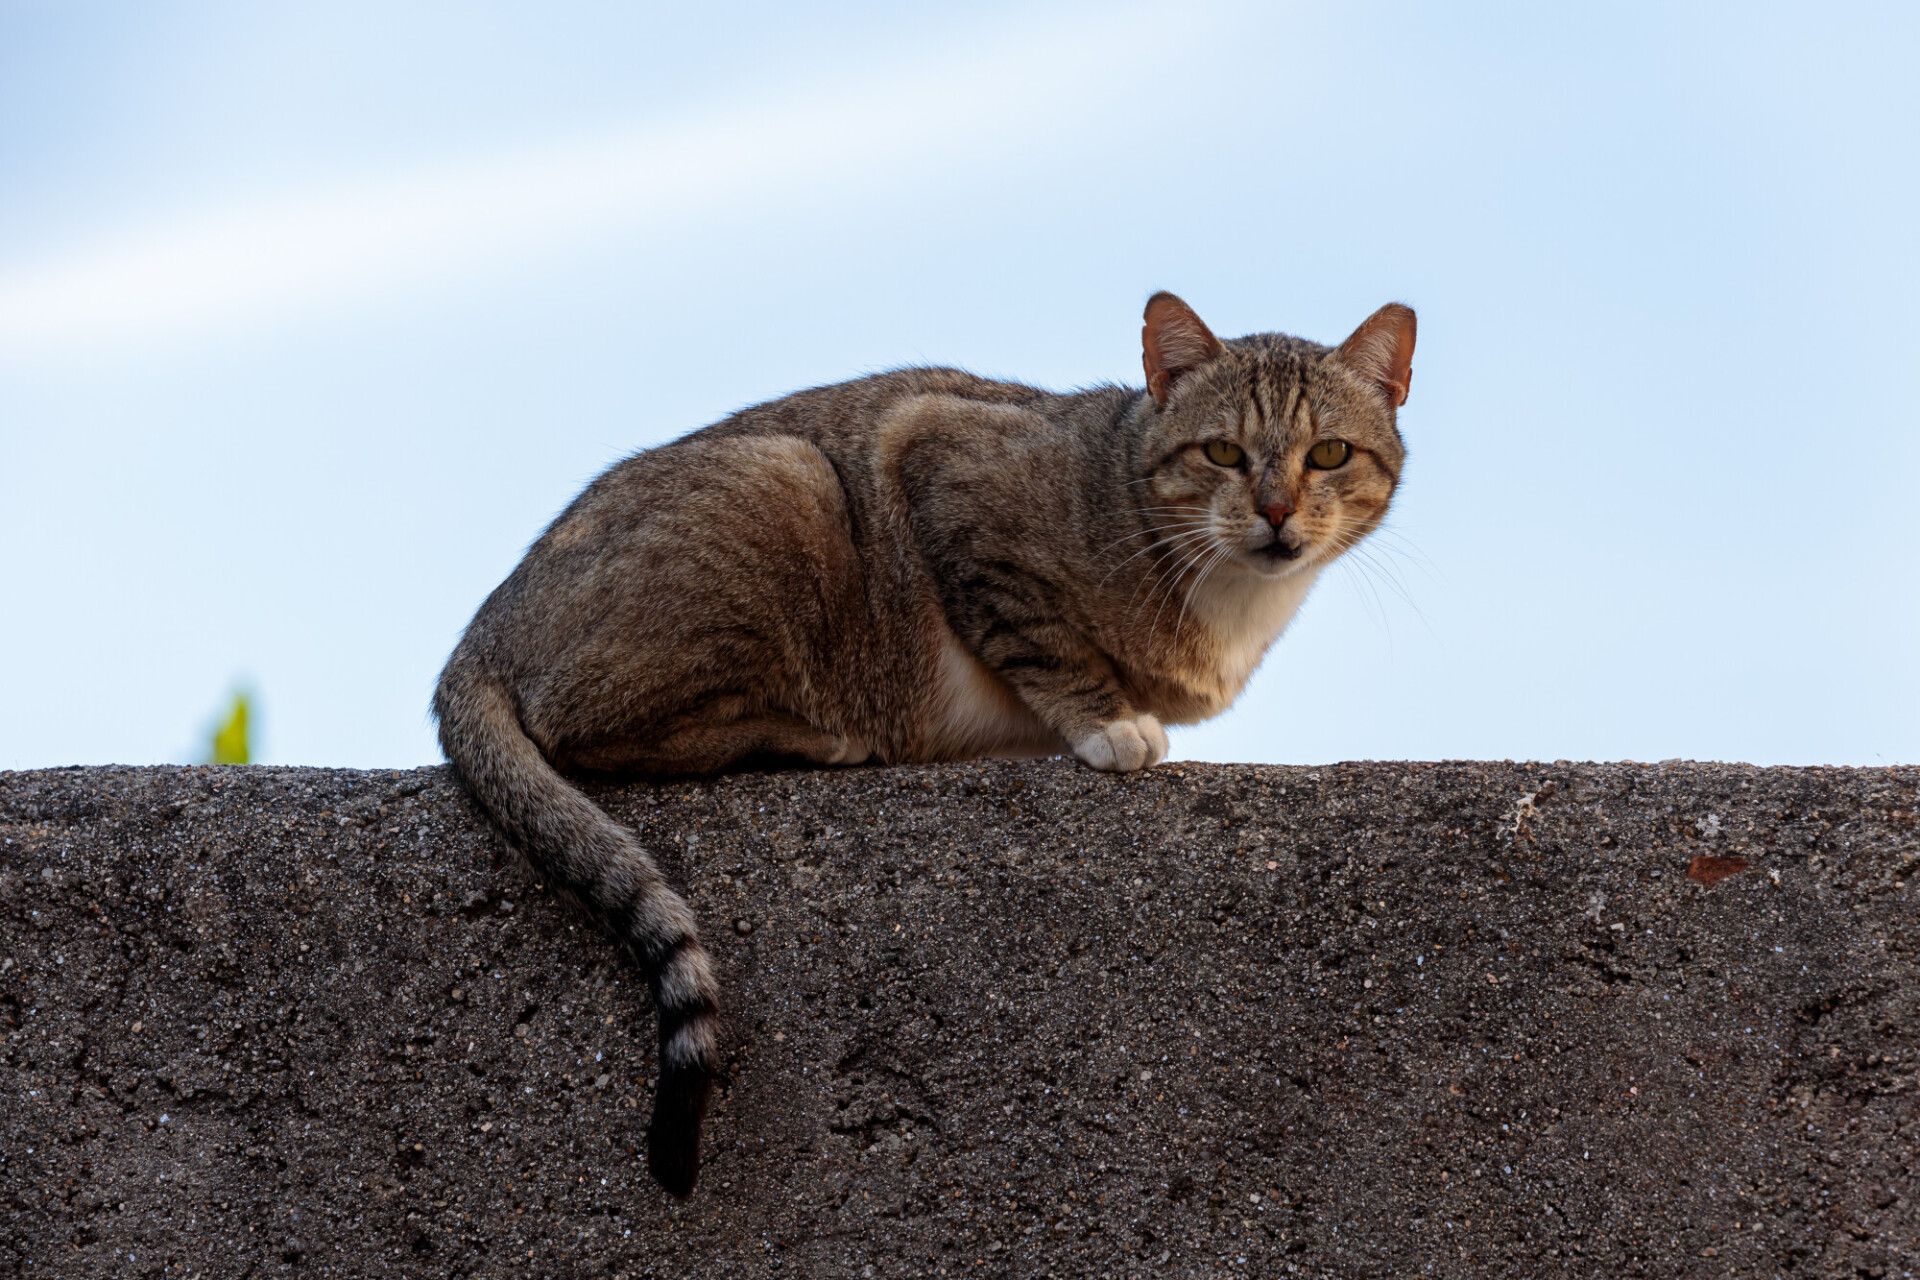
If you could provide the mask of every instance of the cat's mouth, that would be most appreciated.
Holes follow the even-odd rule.
[[[1291,539],[1282,534],[1276,534],[1265,545],[1252,549],[1251,555],[1257,566],[1275,571],[1283,564],[1297,560],[1304,554],[1305,546],[1303,541]]]

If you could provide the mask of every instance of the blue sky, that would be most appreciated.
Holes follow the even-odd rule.
[[[904,363],[932,361],[1059,387],[1138,378],[1139,307],[1156,288],[1178,290],[1222,335],[1273,328],[1334,342],[1388,299],[1420,309],[1405,487],[1367,562],[1328,575],[1232,713],[1173,737],[1176,756],[1301,762],[1351,758],[1698,758],[1870,764],[1920,760],[1915,409],[1920,20],[1910,6],[1171,5],[1163,6],[120,4],[0,0],[0,663],[0,767],[191,759],[206,721],[236,679],[258,688],[267,761],[400,766],[438,759],[425,709],[436,670],[474,608],[548,519],[605,464],[765,397]]]

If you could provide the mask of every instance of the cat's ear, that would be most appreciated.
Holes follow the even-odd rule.
[[[1382,307],[1359,326],[1336,351],[1336,359],[1376,385],[1395,408],[1404,405],[1408,394],[1416,333],[1416,316],[1412,309],[1396,302]]]
[[[1148,390],[1158,406],[1164,407],[1174,382],[1183,374],[1218,356],[1223,349],[1221,343],[1188,305],[1174,294],[1164,291],[1155,294],[1147,303],[1142,334],[1143,360]]]

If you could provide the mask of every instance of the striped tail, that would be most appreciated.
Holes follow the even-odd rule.
[[[667,883],[652,859],[633,837],[557,773],[525,733],[507,690],[472,656],[457,652],[442,676],[433,701],[442,747],[468,791],[536,868],[568,889],[634,951],[653,989],[659,1025],[661,1074],[648,1136],[648,1166],[666,1190],[679,1198],[689,1195],[698,1177],[700,1128],[718,1069],[718,986],[688,905]]]

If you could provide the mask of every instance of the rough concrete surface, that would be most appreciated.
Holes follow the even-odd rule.
[[[1307,768],[1178,765],[1119,779],[1052,762],[763,774],[595,791],[687,885],[727,986],[729,1074],[714,1106],[702,1185],[685,1204],[663,1197],[638,1158],[655,1046],[650,1007],[612,947],[504,852],[445,773],[243,768],[102,768],[0,774],[0,1273],[41,1276],[1687,1276],[1908,1276],[1920,1269],[1916,872],[1920,770],[1761,769],[1718,765],[1370,764]]]

